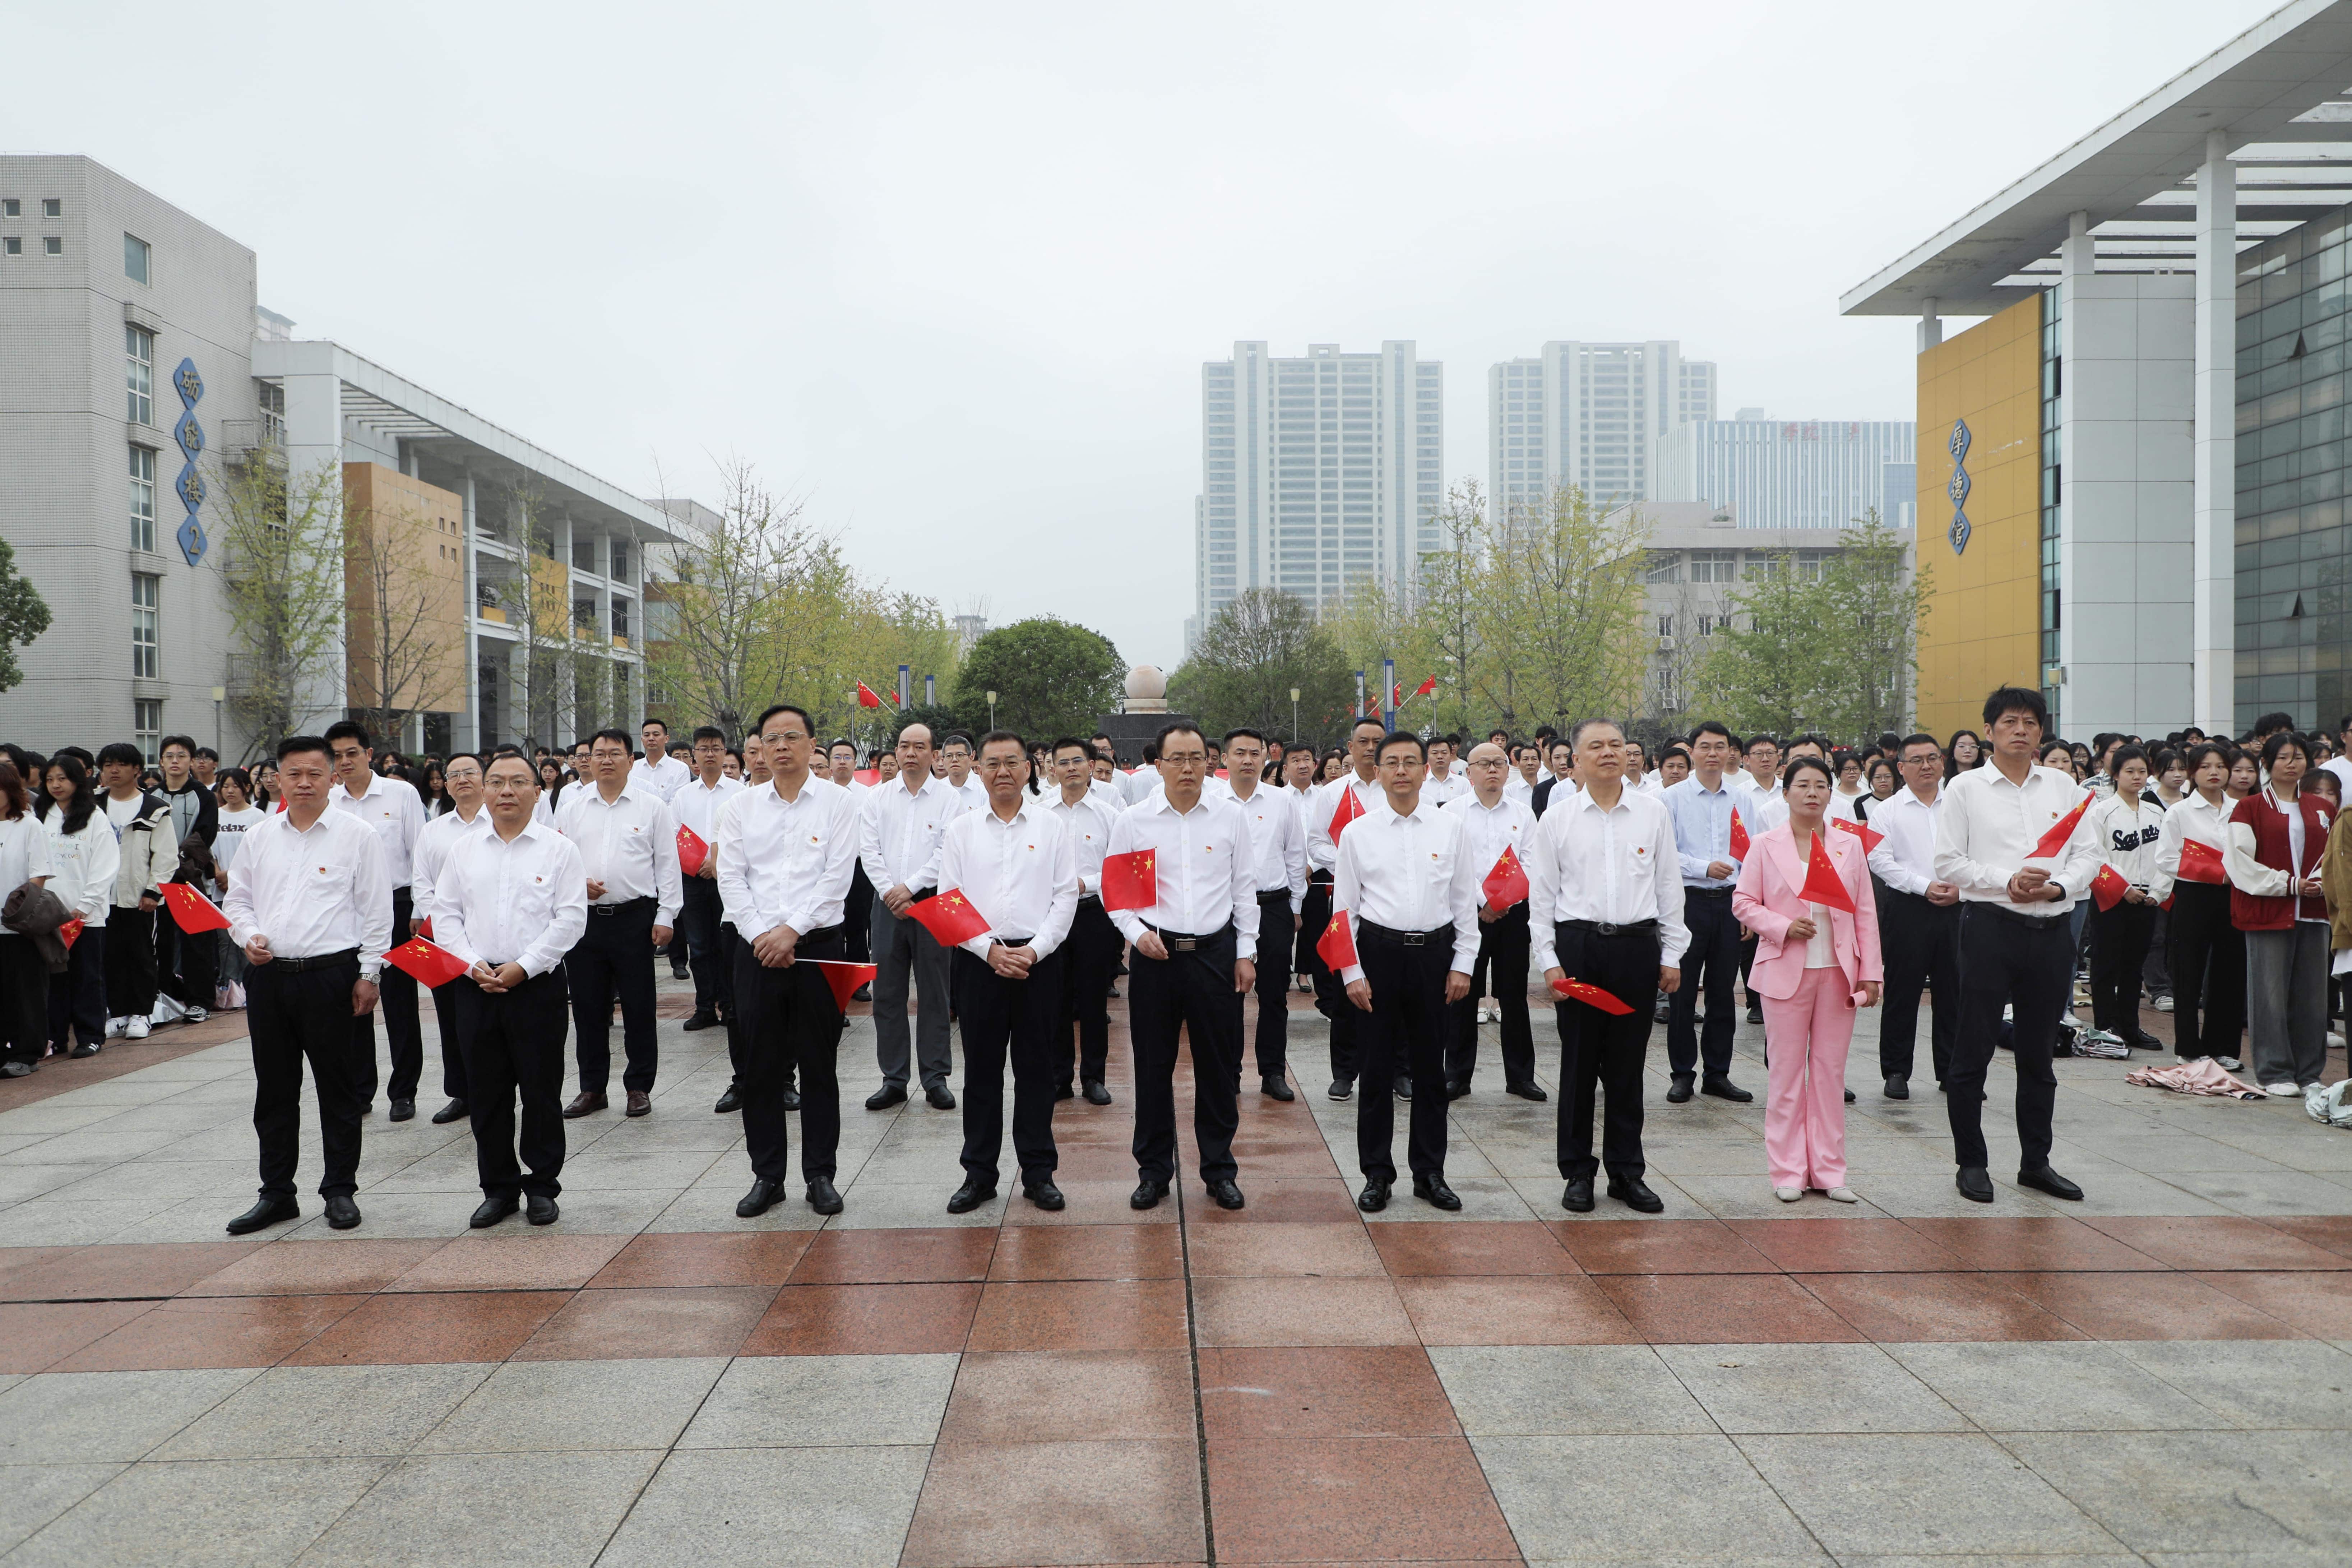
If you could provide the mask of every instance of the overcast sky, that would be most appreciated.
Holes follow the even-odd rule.
[[[1490,4],[898,5],[232,6],[0,3],[11,70],[0,104],[0,147],[89,154],[257,250],[263,303],[637,493],[718,494],[713,459],[736,456],[805,501],[866,571],[999,622],[1050,611],[1104,630],[1131,662],[1175,663],[1192,600],[1192,502],[1200,482],[1199,366],[1243,338],[1362,350],[1402,337],[1446,365],[1447,472],[1485,478],[1485,367],[1555,338],[1669,338],[1721,366],[1721,404],[1789,417],[1912,418],[1912,325],[1838,318],[1836,295],[2273,9],[2273,0],[1984,0],[1962,8],[1811,0]]]

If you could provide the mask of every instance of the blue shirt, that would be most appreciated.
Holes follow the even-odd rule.
[[[1707,791],[1696,773],[1666,788],[1662,796],[1673,825],[1684,884],[1686,888],[1726,889],[1736,883],[1740,864],[1730,849],[1730,830],[1734,808],[1738,802],[1727,778],[1716,790]],[[1706,874],[1707,866],[1717,860],[1733,866],[1731,877],[1712,879]],[[1763,829],[1751,820],[1748,826],[1751,835],[1760,834]]]

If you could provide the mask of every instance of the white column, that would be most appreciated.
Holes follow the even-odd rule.
[[[1917,352],[1923,353],[1929,349],[1939,345],[1942,341],[1942,328],[1938,313],[1939,300],[1934,297],[1927,297],[1921,302],[1921,316],[1917,328]]]
[[[313,528],[341,542],[343,511],[341,376],[331,372],[292,374],[282,376],[289,509],[302,509],[314,502],[319,514],[309,521]],[[344,625],[339,621],[332,642],[304,674],[297,701],[296,729],[312,731],[345,715],[348,700]]]
[[[2197,185],[2194,405],[2194,531],[2192,722],[2210,734],[2234,733],[2234,475],[2236,247],[2234,172],[2227,158],[2229,142],[2224,132],[2209,132]]]
[[[482,731],[479,681],[478,611],[476,544],[478,536],[477,495],[474,477],[468,468],[463,479],[462,573],[464,645],[467,733],[462,743],[478,751],[486,749],[487,740]]]

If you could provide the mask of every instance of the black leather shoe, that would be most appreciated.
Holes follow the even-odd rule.
[[[1990,1204],[1994,1201],[1995,1193],[1987,1170],[1982,1167],[1960,1167],[1956,1173],[1956,1187],[1963,1196],[1977,1203]]]
[[[1748,1005],[1746,1017],[1748,1023],[1753,1026],[1761,1026],[1764,1022],[1760,1001],[1751,1000]]]
[[[539,1195],[531,1195],[526,1199],[526,1216],[529,1224],[535,1226],[546,1226],[553,1223],[559,1218],[560,1209],[554,1198]]]
[[[714,1114],[725,1114],[740,1111],[742,1102],[740,1089],[731,1085],[714,1105]]]
[[[605,1093],[583,1091],[576,1095],[564,1108],[562,1114],[566,1119],[576,1119],[608,1107],[609,1101]]]
[[[70,1059],[84,1059],[100,1054],[100,1047],[85,1042],[77,1045],[68,1053]]]
[[[1449,1101],[1467,1097],[1471,1092],[1471,1084],[1466,1080],[1456,1079],[1448,1081],[1446,1087],[1446,1097]]]
[[[1244,1208],[1245,1202],[1244,1196],[1235,1182],[1228,1179],[1206,1183],[1207,1194],[1218,1206],[1230,1211]]]
[[[1857,1098],[1854,1091],[1849,1088],[1843,1089],[1843,1100],[1846,1104],[1855,1103]]]
[[[1024,1183],[1024,1195],[1040,1209],[1051,1212],[1058,1212],[1066,1208],[1066,1201],[1062,1192],[1052,1180]]]
[[[1056,1102],[1065,1101],[1075,1098],[1076,1091],[1073,1084],[1065,1083],[1056,1086],[1054,1098]]]
[[[1297,1097],[1284,1078],[1277,1076],[1262,1077],[1262,1091],[1266,1097],[1284,1102],[1294,1101]]]
[[[1390,1183],[1370,1178],[1365,1184],[1356,1201],[1359,1210],[1368,1213],[1382,1212],[1388,1205],[1391,1189]]]
[[[1669,1089],[1665,1096],[1667,1102],[1677,1104],[1687,1102],[1694,1097],[1694,1075],[1675,1074],[1672,1076]]]
[[[908,1097],[903,1085],[886,1083],[883,1087],[868,1097],[865,1102],[866,1109],[869,1110],[879,1110],[905,1102]]]
[[[1710,1096],[1738,1103],[1746,1103],[1754,1100],[1753,1093],[1735,1084],[1726,1076],[1710,1074],[1706,1076],[1701,1084],[1700,1091]]]
[[[469,1226],[478,1229],[488,1228],[518,1212],[520,1205],[519,1197],[511,1193],[486,1196],[470,1216]]]
[[[925,1095],[928,1105],[935,1109],[944,1110],[955,1109],[957,1104],[955,1096],[943,1081],[929,1086]]]
[[[1506,1085],[1506,1093],[1535,1102],[1543,1102],[1549,1100],[1548,1091],[1537,1083],[1530,1081]]]
[[[1910,1097],[1906,1079],[1898,1077],[1885,1079],[1884,1089],[1885,1097],[1889,1100],[1907,1100]]]
[[[1166,1183],[1146,1178],[1140,1181],[1129,1196],[1130,1208],[1137,1210],[1148,1210],[1157,1206],[1169,1190]]]
[[[1621,1180],[1612,1178],[1607,1184],[1607,1194],[1639,1213],[1653,1214],[1663,1212],[1664,1204],[1642,1179]]]
[[[330,1226],[340,1231],[357,1227],[362,1222],[362,1215],[352,1197],[347,1194],[339,1194],[324,1198],[324,1210]]]
[[[771,1207],[780,1195],[782,1183],[756,1177],[751,1187],[736,1206],[737,1216],[746,1218],[756,1217]]]
[[[1112,1104],[1112,1096],[1101,1080],[1087,1080],[1083,1085],[1083,1096],[1091,1105],[1101,1106]]]
[[[779,1098],[781,1108],[787,1111],[798,1111],[802,1107],[802,1096],[796,1089],[787,1089],[782,1090]]]
[[[36,1063],[12,1058],[5,1061],[0,1061],[0,1077],[10,1078],[18,1078],[29,1076],[37,1070]]]
[[[263,1197],[248,1209],[226,1223],[226,1229],[229,1235],[247,1235],[272,1225],[291,1221],[299,1217],[299,1205],[292,1197],[278,1198]]]
[[[1413,1194],[1441,1210],[1450,1212],[1457,1212],[1463,1207],[1462,1201],[1442,1176],[1416,1176],[1413,1182]]]
[[[1412,1082],[1409,1076],[1400,1075],[1393,1079],[1393,1091],[1396,1098],[1402,1100],[1410,1100],[1412,1097]]]
[[[1336,1079],[1331,1082],[1327,1091],[1328,1097],[1334,1101],[1345,1101],[1352,1096],[1354,1089],[1352,1080]]]
[[[1570,1212],[1584,1213],[1593,1211],[1595,1205],[1592,1178],[1589,1176],[1567,1178],[1561,1201],[1563,1208]]]
[[[467,1102],[464,1099],[453,1099],[431,1117],[432,1124],[442,1125],[466,1119],[469,1113]]]
[[[397,1122],[412,1120],[415,1117],[415,1106],[413,1098],[390,1100],[388,1110],[388,1120]]]
[[[852,994],[852,1001],[870,1003],[873,999],[870,982],[860,985]]]
[[[996,1188],[992,1184],[983,1184],[975,1177],[968,1177],[947,1202],[947,1212],[952,1215],[962,1215],[972,1211],[996,1196]]]
[[[2017,1178],[2020,1184],[2065,1201],[2077,1202],[2084,1198],[2083,1191],[2078,1185],[2046,1165],[2036,1170],[2021,1170]]]
[[[695,1011],[683,1026],[684,1030],[690,1032],[719,1026],[721,1022],[715,1011],[708,1009]]]
[[[813,1211],[820,1215],[828,1216],[841,1213],[844,1206],[843,1200],[830,1178],[814,1176],[806,1182],[805,1197]]]

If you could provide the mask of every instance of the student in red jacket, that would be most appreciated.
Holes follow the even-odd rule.
[[[2257,1080],[2273,1097],[2288,1098],[2324,1081],[2330,927],[2318,869],[2334,813],[2318,794],[2299,789],[2312,762],[2307,742],[2293,731],[2272,734],[2262,752],[2269,784],[2239,802],[2231,814],[2223,863],[2231,882],[2232,923],[2246,934],[2247,980],[2252,1062]]]

